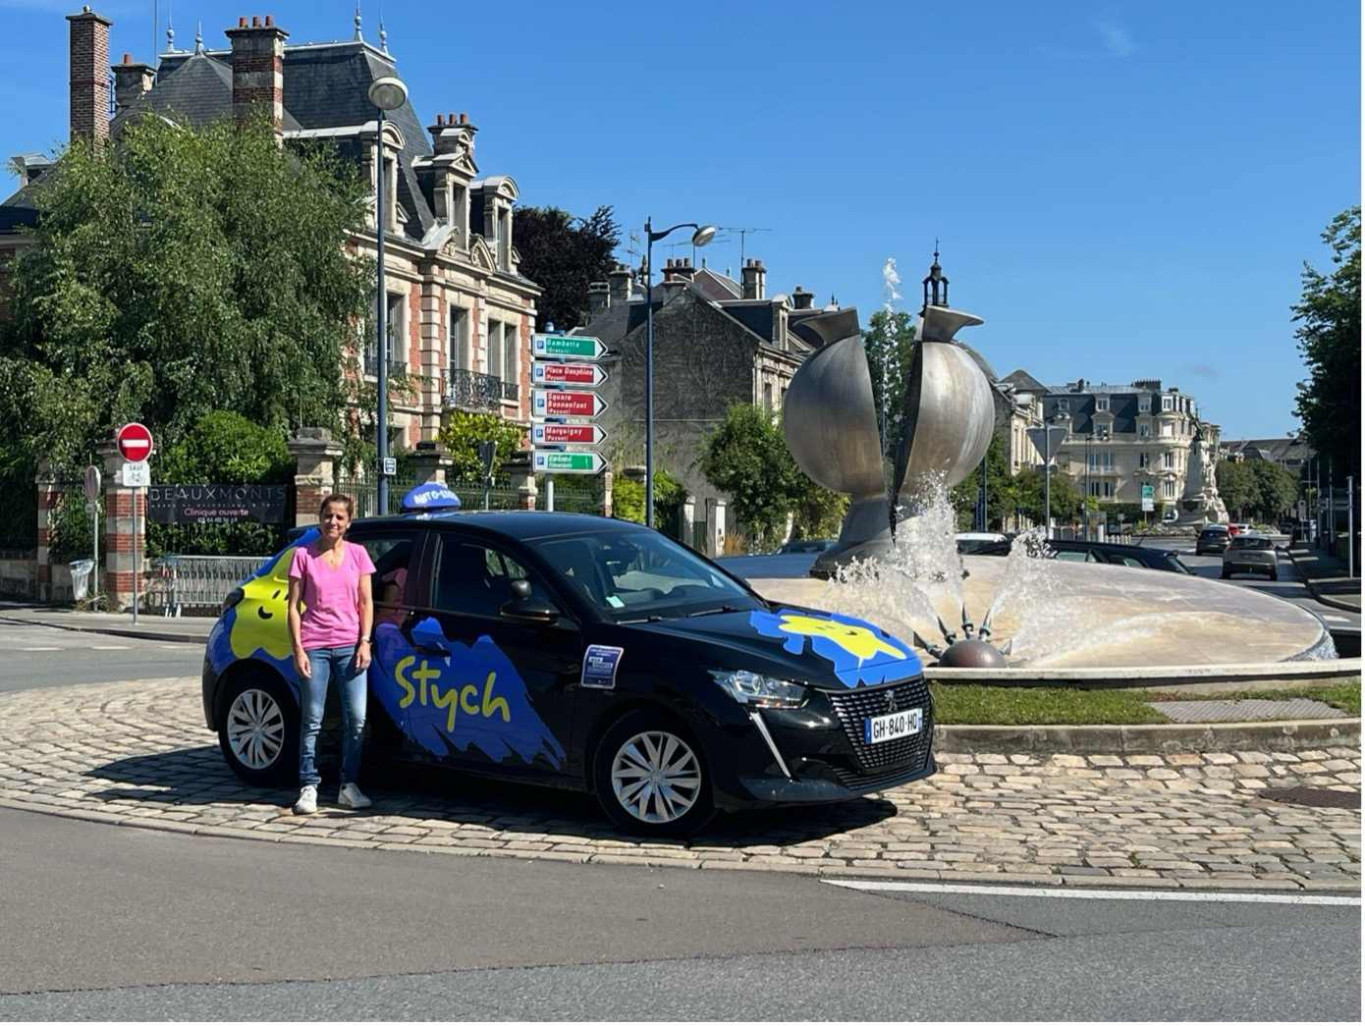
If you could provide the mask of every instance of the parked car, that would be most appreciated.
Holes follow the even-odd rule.
[[[489,776],[590,792],[619,827],[646,834],[691,834],[718,809],[846,800],[932,775],[933,704],[913,648],[868,622],[817,610],[771,604],[719,566],[657,532],[624,521],[567,513],[503,512],[440,513],[356,520],[346,541],[366,547],[375,566],[375,656],[369,672],[369,752]],[[233,772],[258,785],[291,782],[298,771],[299,690],[292,665],[285,602],[293,546],[313,541],[306,532],[231,594],[206,646],[202,687],[205,719]]]
[[[1246,573],[1267,574],[1272,581],[1278,580],[1277,555],[1271,538],[1257,532],[1242,533],[1231,539],[1229,546],[1223,554],[1221,577],[1226,580],[1236,573]]]
[[[1252,525],[1244,522],[1231,522],[1228,527],[1230,537],[1236,537],[1252,529]]]
[[[1192,574],[1191,570],[1180,561],[1177,552],[1146,547],[1111,543],[1053,539],[1046,543],[1056,559],[1065,562],[1082,562],[1119,565],[1186,574]],[[977,555],[1009,555],[1010,543],[985,546],[977,551]]]
[[[1228,525],[1210,524],[1203,528],[1197,538],[1195,551],[1196,555],[1200,555],[1209,553],[1220,554],[1228,548],[1231,537]]]
[[[823,553],[835,544],[835,539],[800,539],[786,542],[779,550],[777,554],[786,555],[790,554]]]
[[[1005,534],[993,532],[964,532],[956,534],[956,546],[959,554],[966,555],[978,554],[981,550],[1003,544],[1008,548],[1011,538]]]

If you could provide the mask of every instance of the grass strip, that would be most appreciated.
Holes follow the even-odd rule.
[[[1039,688],[933,683],[930,687],[933,696],[936,722],[941,725],[964,724],[983,725],[1100,725],[1153,724],[1169,722],[1168,718],[1145,705],[1154,698],[1145,692],[1125,690],[1082,690],[1062,688]]]
[[[1361,716],[1361,688],[1359,683],[1346,683],[1334,685],[1312,686],[1290,689],[1260,690],[1251,689],[1239,691],[1198,696],[1198,700],[1218,701],[1251,699],[1272,700],[1288,700],[1298,698],[1318,700],[1356,717]],[[1191,695],[1174,693],[1148,694],[1146,701],[1170,701],[1191,700]]]

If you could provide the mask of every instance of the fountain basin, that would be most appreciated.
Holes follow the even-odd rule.
[[[1049,594],[1004,596],[992,617],[993,642],[1014,638],[1025,643],[1011,652],[1005,668],[930,668],[926,675],[942,681],[1083,687],[1144,686],[1192,682],[1243,681],[1249,685],[1279,681],[1313,682],[1360,677],[1360,659],[1331,659],[1330,635],[1320,619],[1298,606],[1254,590],[1195,577],[1135,568],[1053,561],[1048,561]],[[914,633],[938,643],[941,639],[929,607],[952,629],[959,630],[962,605],[978,621],[1001,593],[1007,566],[1005,558],[965,556],[966,579],[917,590],[928,602],[899,602],[895,586],[875,589],[807,578],[752,579],[749,583],[768,600],[816,607],[868,619],[908,642]]]

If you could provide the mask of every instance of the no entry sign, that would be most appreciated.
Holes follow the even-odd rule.
[[[127,424],[120,428],[116,436],[116,442],[120,453],[124,459],[130,462],[139,462],[147,460],[152,453],[154,448],[152,434],[144,425],[135,422]]]

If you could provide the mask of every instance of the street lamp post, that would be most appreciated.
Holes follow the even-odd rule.
[[[377,313],[377,423],[376,430],[378,470],[377,513],[382,516],[388,513],[389,476],[388,471],[388,385],[387,306],[385,260],[385,236],[386,232],[385,193],[387,177],[384,158],[384,130],[387,112],[400,108],[407,101],[407,88],[399,78],[390,76],[377,79],[368,88],[368,100],[378,109],[376,161]]]
[[[713,226],[702,226],[695,223],[680,223],[658,232],[652,228],[652,218],[647,218],[645,225],[647,244],[645,272],[646,282],[646,316],[647,320],[645,386],[646,437],[646,462],[645,501],[646,525],[652,529],[655,523],[653,476],[654,423],[653,406],[653,352],[654,338],[652,300],[652,247],[654,242],[661,240],[679,228],[692,227],[694,231],[691,242],[694,247],[706,246],[714,237],[717,229]]]

